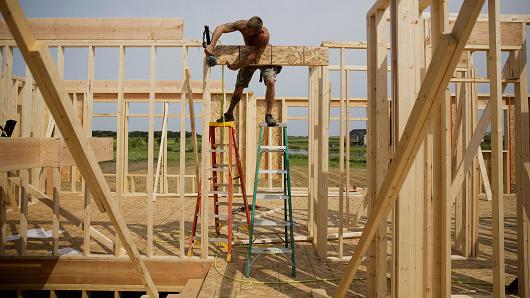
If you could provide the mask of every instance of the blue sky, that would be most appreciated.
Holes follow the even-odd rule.
[[[241,0],[215,1],[196,1],[154,0],[150,1],[130,0],[68,0],[22,0],[21,4],[27,17],[55,18],[68,17],[74,18],[111,17],[182,17],[184,21],[184,39],[201,39],[203,25],[208,24],[212,29],[218,24],[248,18],[254,15],[260,15],[271,34],[270,43],[274,45],[318,45],[325,40],[348,41],[366,41],[366,13],[374,1],[347,0],[327,1],[310,0],[306,1],[245,1]],[[277,96],[307,96],[307,67],[289,67],[284,69],[277,79]],[[117,50],[99,48],[96,52],[96,79],[117,79]],[[148,49],[135,49],[127,53],[126,79],[148,79]],[[67,49],[65,53],[65,79],[86,79],[86,49]],[[158,57],[163,62],[158,64],[157,75],[160,79],[181,79],[181,71],[180,55],[175,51],[167,49],[159,51]],[[530,14],[530,0],[502,0],[500,12],[514,14]],[[350,83],[350,97],[366,97],[366,82],[365,73],[351,74]],[[190,65],[194,79],[201,79],[202,53],[200,49],[190,49]],[[346,62],[351,64],[365,65],[366,57],[362,51],[347,53]],[[223,44],[242,44],[242,39],[239,34],[227,34],[220,39]],[[263,84],[258,82],[257,74],[249,88],[259,95],[263,95],[265,90]],[[226,89],[232,89],[235,79],[235,72],[226,70]],[[291,134],[305,134],[302,123],[292,123]],[[462,2],[458,0],[451,0],[450,5],[450,12],[457,12]],[[212,75],[214,79],[221,79],[220,68],[216,67]],[[330,62],[338,63],[337,52],[331,52]],[[130,130],[141,129],[147,125],[132,123]],[[338,134],[338,126],[332,123],[330,135]],[[103,129],[108,125],[95,121],[95,129]],[[331,75],[332,84],[338,87],[338,75]],[[354,110],[354,116],[364,116],[364,111]],[[23,66],[18,65],[14,72],[23,73]],[[353,127],[364,127],[364,123],[353,123]],[[338,88],[334,88],[334,95],[338,96]],[[300,111],[291,111],[292,116]],[[530,31],[527,26],[527,35],[530,36]],[[485,75],[485,69],[478,70]],[[334,116],[339,111],[331,111]],[[100,110],[106,108],[101,105]]]

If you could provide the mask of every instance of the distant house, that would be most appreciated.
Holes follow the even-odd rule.
[[[365,146],[366,144],[366,140],[367,130],[365,129],[352,129],[350,132],[350,145],[357,146]]]

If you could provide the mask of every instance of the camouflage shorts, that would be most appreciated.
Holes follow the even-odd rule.
[[[267,80],[271,80],[275,81],[276,77],[279,72],[277,66],[248,66],[239,70],[237,77],[236,83],[236,87],[240,86],[244,88],[247,88],[255,71],[259,68],[261,72],[261,75],[264,79],[264,84]]]

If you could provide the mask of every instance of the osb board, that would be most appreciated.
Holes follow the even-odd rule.
[[[33,19],[28,19],[31,28],[37,39],[46,40],[181,40],[183,33],[183,20],[179,18],[35,18]],[[6,22],[0,21],[0,39],[5,40],[9,40],[13,38],[5,23]]]
[[[521,46],[523,42],[523,35],[521,23],[501,22],[500,30],[501,32],[501,46]],[[483,46],[489,46],[489,30],[487,21],[477,21],[474,27],[470,37],[466,45]],[[451,29],[453,27],[455,20],[449,22],[449,28]]]
[[[268,45],[261,53],[251,64],[254,65],[273,65],[296,66],[309,66],[328,65],[328,48],[324,47],[289,46],[274,46]],[[235,46],[217,46],[214,51],[213,55],[216,56],[218,64],[239,63],[245,60],[254,47],[246,46]]]

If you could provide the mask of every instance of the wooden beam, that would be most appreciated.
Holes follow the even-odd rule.
[[[429,120],[429,115],[440,106],[441,95],[445,92],[450,79],[464,49],[465,44],[471,33],[474,24],[483,5],[484,0],[465,0],[461,8],[459,16],[451,33],[442,35],[440,42],[435,51],[419,92],[410,117],[397,147],[395,154],[381,188],[372,218],[364,228],[363,233],[336,292],[335,296],[344,297],[348,288],[351,283],[360,264],[362,258],[365,254],[378,226],[386,217],[397,197],[399,191],[426,134]]]
[[[0,288],[7,290],[84,290],[107,291],[111,290],[128,291],[143,291],[142,280],[135,274],[135,264],[126,257],[99,256],[88,257],[63,255],[59,257],[49,257],[45,256],[33,257],[0,257],[0,265],[3,273],[0,277]],[[211,266],[211,261],[183,261],[176,258],[165,258],[155,259],[141,258],[152,273],[154,284],[159,291],[173,292],[182,291],[190,279],[204,280]]]
[[[191,80],[191,74],[189,68],[185,66],[184,71],[184,83],[183,88],[185,92],[186,96],[185,96],[188,102],[190,122],[191,129],[192,135],[192,140],[193,150],[195,165],[196,185],[199,185],[200,169],[198,153],[198,146],[196,128],[195,116],[193,98]],[[186,103],[182,102],[183,106]]]
[[[501,68],[501,33],[499,16],[500,14],[500,0],[488,0],[489,32],[489,43],[490,49],[488,52],[488,76],[490,80],[491,124],[491,148],[492,202],[492,239],[493,287],[493,295],[496,297],[505,297],[504,238],[504,217],[503,176],[503,154],[502,116],[501,101],[502,97]],[[518,26],[520,30],[522,26]]]
[[[77,119],[68,95],[65,91],[49,50],[42,42],[37,40],[32,32],[20,6],[17,0],[8,0],[0,2],[0,9],[9,28],[14,37],[25,60],[32,73],[35,80],[39,87],[45,101],[74,158],[95,200],[102,203],[130,258],[142,283],[151,297],[158,297],[158,292],[150,276],[146,266],[140,256],[119,209],[111,195],[110,189],[97,162],[96,156],[89,146],[88,140],[83,132],[79,119]]]
[[[328,48],[326,47],[289,46],[274,46],[268,45],[263,51],[261,55],[256,58],[252,65],[273,65],[296,66],[321,66],[328,65]],[[247,57],[252,50],[252,47],[244,46],[217,46],[212,54],[217,57],[217,64],[224,64],[233,63],[238,64],[242,61],[246,61]]]
[[[210,84],[211,68],[206,63],[206,57],[203,62],[203,90],[204,94],[203,105],[201,152],[201,181],[202,181],[200,190],[202,198],[200,204],[201,211],[200,214],[201,236],[201,258],[205,260],[208,256],[208,250],[209,244],[208,237],[209,227],[208,223],[209,219],[208,217],[209,199],[209,183],[208,183],[210,175],[209,169],[210,165],[210,158],[208,153],[209,143],[209,123],[211,116],[211,99]]]
[[[114,247],[114,242],[109,238],[99,231],[93,227],[88,225],[84,221],[68,210],[64,208],[59,206],[58,214],[65,219],[70,223],[86,232],[103,246],[108,249],[112,251]],[[28,188],[29,193],[48,207],[52,209],[54,208],[52,199],[43,193],[34,186],[30,184]]]
[[[530,297],[530,148],[530,113],[528,97],[528,67],[527,46],[526,37],[522,48],[514,54],[518,57],[516,65],[520,80],[514,85],[515,97],[515,122],[516,132],[515,136],[516,166],[516,183],[517,205],[517,237],[519,292],[519,297]],[[527,33],[523,31],[524,37]]]
[[[41,167],[62,167],[75,165],[76,163],[65,142],[59,139],[45,138],[0,138],[0,151],[4,156],[0,161],[0,171],[11,171]],[[113,151],[112,138],[88,138],[89,147],[96,153],[97,162],[113,160]]]
[[[519,48],[523,44],[522,33],[522,28],[520,23],[516,23],[500,22],[500,40],[499,49],[506,47],[515,47]],[[483,46],[489,47],[489,32],[488,21],[477,21],[470,37],[467,43],[467,45],[472,47]],[[451,29],[456,21],[450,19],[449,24],[449,28]]]
[[[36,18],[28,20],[31,29],[37,39],[42,40],[145,40],[178,40],[182,39],[183,31],[183,20],[180,18]],[[7,40],[14,39],[5,22],[3,20],[0,24],[0,40]]]

